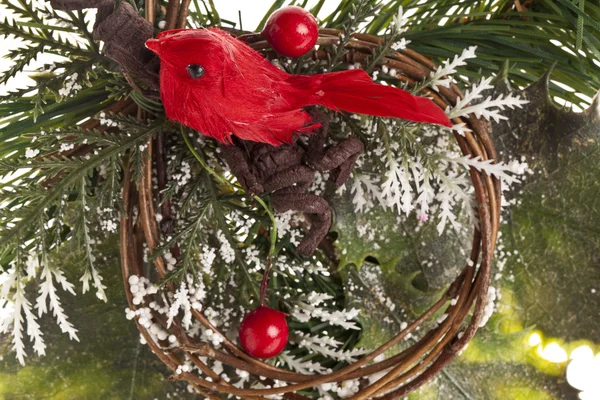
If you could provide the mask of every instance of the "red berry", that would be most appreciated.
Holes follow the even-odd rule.
[[[245,351],[250,355],[257,358],[268,358],[276,356],[283,350],[287,343],[288,339],[288,326],[285,318],[286,314],[270,308],[261,306],[245,316],[241,324],[239,334],[241,344]]]
[[[305,54],[314,47],[318,38],[318,29],[317,22],[314,16],[307,11],[300,7],[294,6],[287,6],[276,11],[270,16],[262,33],[263,36],[275,51],[285,56],[292,57],[299,57]]]

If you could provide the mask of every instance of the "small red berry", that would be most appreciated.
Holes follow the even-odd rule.
[[[262,33],[262,35],[273,48],[277,52],[285,56],[292,57],[299,57],[305,54],[314,47],[318,38],[318,29],[317,22],[314,16],[307,11],[300,7],[294,6],[288,6],[275,11],[269,18]]]
[[[286,314],[270,308],[261,306],[244,317],[240,327],[239,336],[241,344],[245,351],[250,355],[257,358],[269,358],[277,355],[286,347],[289,332],[287,323],[285,318]]]

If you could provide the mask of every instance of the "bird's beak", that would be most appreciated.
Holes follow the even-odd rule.
[[[160,55],[160,40],[158,39],[148,39],[145,44],[146,48],[147,48],[153,52],[158,55]]]

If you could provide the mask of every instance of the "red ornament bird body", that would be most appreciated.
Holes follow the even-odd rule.
[[[245,140],[268,143],[275,146],[292,142],[295,133],[309,133],[318,127],[303,108],[310,105],[321,105],[330,109],[377,116],[388,117],[452,126],[444,112],[429,99],[413,96],[407,92],[397,88],[374,83],[366,72],[359,69],[312,75],[291,75],[273,65],[259,53],[246,44],[217,28],[165,31],[147,42],[147,47],[157,54],[161,60],[160,79],[161,98],[168,118],[175,120],[223,143],[231,143],[233,135]]]

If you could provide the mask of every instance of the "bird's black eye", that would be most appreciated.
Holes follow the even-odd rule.
[[[205,70],[201,65],[197,64],[191,64],[186,67],[188,73],[193,79],[197,79],[203,76],[205,72]]]

